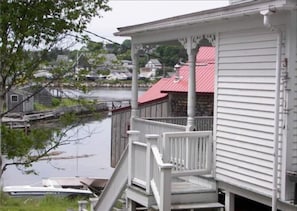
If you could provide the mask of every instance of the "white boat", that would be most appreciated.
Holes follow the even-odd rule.
[[[42,180],[42,186],[25,185],[17,186],[6,186],[3,188],[3,192],[7,193],[12,196],[42,196],[51,195],[67,197],[82,196],[90,196],[94,194],[88,189],[86,189],[64,188],[55,181],[48,179],[44,179],[46,180]]]

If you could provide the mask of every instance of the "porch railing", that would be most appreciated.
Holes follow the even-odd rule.
[[[148,194],[154,193],[153,194],[160,210],[169,210],[171,202],[171,178],[181,176],[202,175],[210,172],[211,168],[211,149],[212,139],[210,131],[204,132],[170,132],[164,133],[162,139],[160,139],[160,135],[156,134],[146,135],[145,140],[141,140],[142,137],[139,131],[130,132],[129,140],[128,167],[128,185],[136,185],[143,188]]]
[[[144,134],[157,134],[161,136],[164,132],[171,132],[180,131],[184,131],[186,130],[186,126],[182,125],[178,125],[170,123],[163,122],[145,119],[139,118],[134,118],[133,121],[134,126],[134,130],[139,131],[142,137],[141,138],[142,141],[146,141],[145,140]]]
[[[213,116],[198,116],[194,117],[194,124],[197,132],[198,131],[211,131],[213,128]],[[150,118],[147,118],[147,119],[152,121],[168,123],[177,125],[181,125],[185,126],[187,123],[187,117],[154,117]]]
[[[209,131],[203,131],[199,132],[186,132],[164,133],[163,136],[163,161],[173,164],[173,175],[177,176],[188,175],[199,175],[209,173],[211,170],[211,162],[212,158],[211,153],[212,133]]]

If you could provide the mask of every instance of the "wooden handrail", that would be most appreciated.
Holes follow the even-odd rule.
[[[160,154],[157,146],[153,145],[154,146],[151,146],[152,151],[156,162],[160,169],[164,169],[169,168],[169,169],[173,168],[173,164],[168,163],[164,163],[161,157],[162,157],[161,154]]]

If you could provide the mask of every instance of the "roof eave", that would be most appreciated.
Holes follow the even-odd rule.
[[[256,14],[259,14],[259,11],[269,8],[276,9],[274,10],[281,9],[289,9],[285,5],[287,0],[277,0],[279,1],[271,0],[261,0],[261,2],[255,1],[240,4],[232,5],[227,6],[219,8],[207,10],[189,14],[174,17],[146,23],[131,26],[123,27],[118,28],[118,32],[114,33],[115,36],[132,36],[136,34],[145,32],[154,31],[162,29],[166,29],[173,28],[186,25],[190,25],[219,20],[223,19],[227,19]]]

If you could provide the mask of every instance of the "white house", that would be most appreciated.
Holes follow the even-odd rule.
[[[140,69],[139,78],[151,78],[156,76],[156,72],[158,69],[162,69],[162,65],[159,61],[158,59],[151,59],[146,63],[145,67],[141,68]]]
[[[150,59],[145,66],[146,67],[153,69],[151,70],[161,69],[162,67],[162,65],[158,59]]]
[[[132,86],[131,117],[128,146],[96,206],[96,210],[109,210],[122,190],[126,190],[126,194],[129,210],[143,209],[152,210],[193,210],[206,208],[234,210],[235,199],[239,196],[269,206],[272,210],[297,211],[297,62],[297,6],[296,0],[232,0],[230,6],[165,19],[137,25],[118,28],[117,36],[131,36],[132,42],[133,73]],[[184,126],[139,119],[137,96],[138,53],[143,46],[160,44],[169,43],[184,46],[187,51],[190,71],[188,83],[187,122]],[[201,46],[216,46],[216,60],[214,100],[214,116],[213,131],[194,131],[195,91],[195,57]],[[225,203],[219,203],[217,195],[220,190],[225,196]]]

